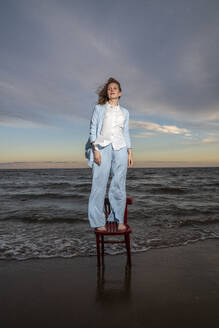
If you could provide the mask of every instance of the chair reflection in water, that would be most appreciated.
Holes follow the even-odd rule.
[[[130,237],[131,229],[127,223],[127,208],[129,204],[132,204],[132,198],[128,198],[126,199],[126,203],[124,215],[124,224],[127,228],[121,231],[118,231],[118,223],[116,222],[107,222],[107,219],[111,209],[110,207],[110,203],[108,198],[105,198],[104,205],[106,220],[106,231],[99,231],[98,229],[94,229],[94,231],[96,235],[96,239],[97,255],[98,267],[102,266],[101,265],[101,256],[102,258],[102,264],[104,267],[104,244],[106,244],[125,243],[127,254],[127,265],[131,267],[131,258],[130,241]],[[124,236],[124,239],[110,240],[106,240],[104,239],[108,236]]]
[[[106,304],[110,304],[114,305],[128,302],[131,296],[131,266],[127,265],[124,267],[120,266],[116,260],[117,264],[116,262],[112,271],[112,267],[108,267],[108,271],[106,275],[104,266],[98,267],[97,274],[96,302],[100,302],[102,305]],[[116,266],[116,271],[115,269]]]

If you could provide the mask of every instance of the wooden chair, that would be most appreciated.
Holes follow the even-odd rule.
[[[130,267],[131,265],[131,258],[130,241],[130,237],[131,229],[127,223],[127,208],[128,204],[132,204],[132,198],[127,198],[126,200],[126,204],[124,216],[124,223],[126,227],[126,229],[121,231],[118,231],[118,223],[116,222],[107,222],[107,219],[110,212],[110,203],[108,198],[105,198],[104,206],[105,210],[106,222],[105,228],[106,226],[106,231],[100,231],[96,229],[94,229],[96,236],[97,258],[99,268],[101,264],[101,254],[102,256],[102,264],[104,267],[104,244],[107,243],[125,243],[126,248],[127,252],[127,263]],[[124,240],[105,240],[104,237],[107,236],[113,236],[111,235],[115,236],[119,235],[123,235],[124,236]]]

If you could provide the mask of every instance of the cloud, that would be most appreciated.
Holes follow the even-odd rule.
[[[182,142],[183,144],[187,144],[192,145],[192,144],[196,145],[213,144],[218,144],[219,142],[219,134],[217,133],[213,133],[214,132],[210,133],[206,133],[205,136],[195,135],[193,135],[193,138],[189,140],[188,141],[188,138],[186,142]]]
[[[219,139],[217,139],[213,137],[209,137],[211,136],[204,138],[202,141],[202,143],[209,144],[219,143]]]
[[[189,136],[191,136],[191,134],[189,130],[184,128],[180,128],[176,126],[166,125],[161,125],[156,123],[141,121],[130,120],[130,128],[134,129],[134,128],[147,130],[152,131],[159,133],[170,134],[183,134],[188,137]]]
[[[52,125],[41,122],[31,121],[26,120],[21,118],[10,117],[6,116],[8,117],[0,117],[0,126],[6,127],[25,128],[39,128],[54,129],[54,127]]]
[[[141,131],[136,134],[131,137],[138,138],[142,138],[149,137],[155,135],[155,133],[149,132],[141,132]]]
[[[218,2],[198,2],[194,0],[180,2],[166,1],[148,1],[138,0],[138,7],[131,1],[120,1],[109,6],[107,1],[91,1],[37,1],[25,1],[21,0],[17,3],[9,1],[1,4],[0,17],[1,55],[0,53],[1,70],[0,93],[2,105],[10,118],[20,117],[24,120],[48,122],[58,115],[69,118],[74,114],[76,118],[88,118],[93,104],[96,100],[95,90],[111,75],[121,80],[123,92],[121,102],[130,107],[131,113],[158,116],[191,122],[215,121],[219,119],[219,55],[217,46],[219,41],[218,11],[219,7]],[[179,130],[172,126],[159,126],[163,133],[178,134]]]

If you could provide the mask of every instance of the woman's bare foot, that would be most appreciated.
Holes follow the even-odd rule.
[[[104,226],[100,226],[102,227],[98,227],[97,230],[102,231],[106,231],[106,227]]]
[[[126,226],[122,223],[119,223],[118,226],[118,231],[126,230]]]

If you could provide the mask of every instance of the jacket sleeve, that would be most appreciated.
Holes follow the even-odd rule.
[[[91,143],[95,141],[96,139],[98,118],[98,110],[97,105],[95,105],[90,122],[90,131],[89,138]]]
[[[124,125],[124,135],[127,147],[127,148],[131,148],[131,144],[129,132],[129,113],[127,110],[127,113]]]

